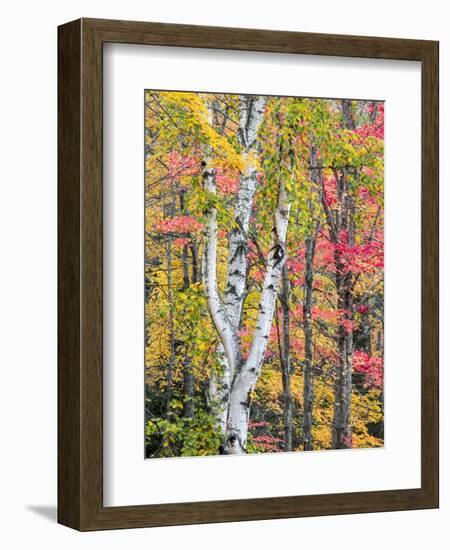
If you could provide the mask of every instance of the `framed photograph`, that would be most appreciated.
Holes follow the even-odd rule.
[[[438,42],[89,19],[82,19],[59,26],[58,91],[59,368],[58,397],[58,520],[79,531],[433,508],[438,504]]]

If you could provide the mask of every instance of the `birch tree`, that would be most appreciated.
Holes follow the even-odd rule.
[[[248,230],[257,181],[256,155],[258,142],[257,138],[264,111],[265,97],[241,96],[239,98],[239,116],[238,139],[242,149],[244,172],[240,174],[234,210],[233,224],[228,241],[228,264],[223,304],[215,297],[214,282],[210,279],[215,268],[209,260],[217,247],[217,225],[215,220],[217,213],[212,209],[208,215],[206,247],[210,252],[210,257],[205,256],[204,272],[205,284],[209,298],[210,311],[219,334],[223,333],[224,322],[229,325],[228,331],[234,333],[233,346],[226,344],[222,336],[216,352],[220,368],[212,372],[210,384],[210,400],[215,404],[218,423],[222,432],[226,433],[231,394],[231,388],[236,372],[241,360],[239,343],[236,335],[239,328],[246,287],[247,275]],[[204,188],[212,195],[216,194],[213,168],[204,168],[203,175]],[[219,328],[216,324],[219,307],[224,318]]]
[[[226,440],[233,446],[229,453],[293,451],[382,445],[383,430],[382,413],[382,239],[382,106],[333,100],[146,91],[146,99],[146,447],[146,457],[215,455]],[[338,426],[347,425],[343,434],[336,435]]]
[[[257,183],[257,169],[252,157],[256,149],[258,129],[262,119],[265,101],[262,97],[239,96],[239,140],[243,150],[246,169],[240,178],[235,209],[234,224],[229,239],[227,282],[223,300],[219,295],[216,276],[217,246],[217,212],[212,199],[207,215],[206,239],[204,262],[204,282],[208,299],[209,310],[221,342],[218,351],[222,371],[214,376],[212,384],[212,399],[220,403],[220,426],[226,434],[237,434],[243,450],[246,444],[251,397],[261,370],[269,336],[279,284],[286,257],[286,236],[291,205],[287,186],[292,187],[294,156],[292,145],[280,144],[280,165],[288,162],[289,168],[278,178],[276,203],[272,221],[271,246],[266,258],[266,268],[256,323],[248,357],[243,362],[237,333],[244,299],[247,276],[247,263],[248,229]],[[205,163],[202,176],[205,189],[214,197],[216,193],[214,170]]]

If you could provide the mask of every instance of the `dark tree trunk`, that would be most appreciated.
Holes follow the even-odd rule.
[[[189,418],[193,417],[194,413],[194,406],[193,401],[195,386],[195,379],[192,368],[191,359],[188,355],[185,355],[183,362],[183,381],[184,403],[184,407],[183,411],[184,417]],[[183,287],[186,291],[190,284],[189,275],[188,246],[184,244],[183,249]]]
[[[351,412],[352,385],[353,331],[352,325],[353,319],[353,275],[346,266],[340,250],[336,247],[335,251],[336,285],[338,300],[338,310],[342,311],[342,319],[338,328],[338,360],[335,387],[335,398],[332,434],[332,447],[338,449],[352,447]],[[341,216],[340,229],[336,234],[336,244],[341,244],[341,231],[347,232],[347,243],[350,248],[354,246],[354,202],[350,192],[348,179],[344,171],[341,177],[337,177],[341,202]]]
[[[372,336],[370,312],[368,308],[367,310],[361,313],[360,322],[360,328],[358,341],[360,349],[369,355],[371,355],[372,351]],[[367,305],[363,303],[362,305]]]
[[[350,100],[342,100],[342,112],[344,120],[344,124],[347,129],[352,129],[352,130],[356,128],[355,119],[352,106],[352,101]]]
[[[335,387],[335,397],[333,423],[332,430],[332,447],[336,449],[350,448],[352,432],[350,423],[352,388],[352,366],[353,344],[353,331],[346,324],[341,322],[338,328],[338,360],[336,372]],[[352,321],[352,312],[353,308],[351,291],[347,287],[346,277],[341,274],[336,273],[336,284],[338,288],[338,309],[345,311],[343,318],[344,321]],[[337,270],[341,264],[339,258],[335,258]]]
[[[313,413],[314,397],[314,375],[313,352],[312,329],[313,284],[314,280],[314,270],[313,265],[317,235],[319,227],[319,222],[315,222],[315,228],[311,227],[305,239],[305,256],[303,318],[303,327],[305,348],[304,363],[303,398],[303,449],[308,451],[313,449],[312,436]],[[310,166],[315,167],[318,163],[318,155],[317,148],[314,143],[314,136],[311,137],[310,157],[311,155]],[[313,167],[311,170],[311,179],[315,186],[319,186],[321,179],[321,171]],[[311,201],[309,205],[311,215],[314,216],[314,207]]]
[[[193,401],[195,388],[195,379],[192,368],[191,359],[188,355],[185,355],[183,362],[183,387],[184,399],[183,414],[185,418],[190,418],[194,416],[194,405]],[[190,286],[189,259],[189,244],[184,244],[183,247],[182,257],[183,273],[183,290],[187,290]],[[184,196],[185,192],[181,191],[179,196],[180,202],[180,210],[182,213],[186,213]],[[196,270],[196,266],[193,254],[193,265],[192,282],[198,282],[196,278],[198,274]],[[193,242],[190,246],[194,248]]]
[[[193,237],[190,248],[192,259],[192,280],[194,284],[201,281],[201,275],[199,265],[199,255],[198,246]]]
[[[352,324],[353,320],[353,274],[348,270],[341,252],[336,245],[346,244],[350,247],[354,246],[354,223],[355,207],[348,181],[348,176],[356,178],[356,170],[351,168],[347,172],[344,168],[340,174],[334,170],[336,180],[340,211],[337,213],[335,226],[330,228],[330,235],[335,248],[334,258],[336,275],[335,279],[337,295],[337,307],[342,312],[338,330],[338,359],[336,367],[334,410],[332,428],[332,447],[336,449],[351,448],[352,444],[351,412],[352,386],[353,332]],[[356,123],[351,100],[342,100],[341,107],[345,129],[356,129]],[[347,234],[347,243],[342,242],[343,234]]]
[[[282,359],[281,363],[282,373],[283,401],[284,448],[284,452],[288,452],[292,451],[292,404],[291,381],[290,341],[290,317],[289,313],[290,285],[288,278],[288,270],[285,262],[282,270],[280,299],[282,312]]]
[[[185,418],[192,418],[194,415],[194,406],[193,401],[195,385],[195,378],[192,369],[191,361],[189,357],[185,358],[183,373],[184,405],[183,414]]]
[[[190,283],[189,272],[188,251],[188,245],[186,244],[184,245],[183,246],[182,258],[183,268],[183,288],[186,289],[189,287]]]
[[[170,237],[166,247],[167,269],[168,299],[169,311],[169,331],[170,341],[169,345],[170,349],[170,354],[167,372],[166,408],[166,414],[169,418],[171,411],[171,407],[173,384],[173,372],[175,364],[175,348],[174,315],[173,295],[172,272],[172,243]]]
[[[305,451],[312,450],[312,426],[314,395],[313,351],[312,350],[312,326],[311,322],[312,318],[313,288],[313,262],[315,251],[316,235],[314,234],[305,240],[306,247],[305,262],[305,293],[303,307],[303,325],[305,348],[304,375],[303,390],[303,447]]]

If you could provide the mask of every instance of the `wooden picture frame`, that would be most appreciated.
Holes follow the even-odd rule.
[[[81,531],[218,522],[435,508],[438,503],[438,43],[432,41],[333,35],[90,19],[81,19],[59,26],[58,33],[58,278],[58,522]],[[366,58],[420,61],[422,69],[422,253],[421,487],[416,489],[220,501],[109,507],[103,505],[103,472],[102,329],[103,325],[102,266],[102,47],[105,42]]]

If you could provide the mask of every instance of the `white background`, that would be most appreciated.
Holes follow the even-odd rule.
[[[0,221],[1,256],[0,285],[1,382],[0,411],[1,424],[0,511],[1,522],[0,541],[7,548],[21,548],[29,545],[38,548],[133,548],[154,547],[196,549],[239,547],[274,548],[279,546],[358,549],[390,548],[400,544],[409,549],[444,548],[448,545],[450,512],[450,379],[448,371],[450,356],[450,298],[448,281],[450,277],[450,205],[448,155],[450,148],[450,126],[448,100],[450,96],[450,39],[448,28],[447,2],[396,2],[381,0],[366,5],[359,0],[306,2],[279,0],[275,3],[258,0],[215,2],[170,0],[158,3],[110,0],[106,3],[97,0],[57,3],[44,0],[40,2],[15,2],[2,11],[4,24],[1,35],[2,76],[0,118],[2,143]],[[441,266],[441,334],[441,510],[332,517],[82,534],[55,525],[56,483],[56,25],[83,16],[310,31],[436,39],[441,40]]]
[[[408,488],[420,487],[420,202],[421,192],[420,147],[421,111],[420,94],[420,63],[236,52],[224,52],[128,45],[107,45],[104,54],[104,365],[104,503],[108,506],[246,498]],[[143,415],[143,372],[144,346],[143,315],[144,293],[144,203],[143,92],[145,88],[254,92],[291,95],[369,98],[385,100],[385,224],[387,236],[385,246],[385,448],[330,452],[266,454],[234,457],[181,458],[144,460]],[[404,196],[409,196],[409,208],[404,208]],[[402,212],[402,224],[398,223],[398,212]]]

